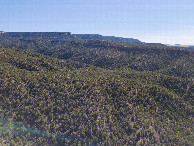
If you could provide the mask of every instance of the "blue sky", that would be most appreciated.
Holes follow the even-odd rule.
[[[104,35],[112,35],[139,39],[146,42],[159,42],[167,44],[173,44],[177,43],[194,45],[194,0],[0,0],[0,30],[8,32],[15,32],[19,31],[26,32],[40,32],[38,31],[83,33],[98,33]]]

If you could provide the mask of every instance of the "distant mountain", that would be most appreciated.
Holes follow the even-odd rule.
[[[72,35],[78,37],[76,38],[86,39],[90,39],[101,40],[110,41],[125,42],[136,43],[140,43],[142,42],[137,39],[129,38],[118,37],[112,36],[104,36],[97,34],[74,34]]]

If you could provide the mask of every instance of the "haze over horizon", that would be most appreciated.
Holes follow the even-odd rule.
[[[173,44],[190,45],[194,45],[194,14],[193,16],[194,8],[194,0],[188,0],[184,1],[178,0],[149,0],[149,2],[142,0],[133,1],[129,0],[125,0],[121,1],[117,0],[101,0],[97,1],[81,0],[83,1],[77,0],[68,1],[58,0],[53,1],[51,0],[33,0],[35,1],[25,0],[16,1],[10,0],[1,0],[0,3],[1,8],[0,11],[0,30],[7,32],[70,32],[74,34],[100,34],[106,36],[113,36],[138,39],[143,42],[154,43]]]

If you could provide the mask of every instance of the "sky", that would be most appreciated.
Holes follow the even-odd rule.
[[[0,30],[7,32],[71,32],[74,34],[97,34],[133,38],[138,39],[144,42],[170,44],[181,44],[194,45],[194,0],[0,0]]]

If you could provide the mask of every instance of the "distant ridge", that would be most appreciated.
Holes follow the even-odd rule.
[[[4,36],[18,38],[24,38],[28,39],[36,37],[39,38],[53,38],[57,39],[60,38],[65,38],[70,37],[68,38],[73,38],[88,39],[100,40],[109,41],[123,42],[132,43],[143,43],[137,39],[129,38],[118,37],[112,36],[103,36],[99,34],[71,34],[71,32],[6,32],[0,31],[0,34],[3,34]]]
[[[112,36],[103,36],[99,34],[71,34],[74,36],[81,39],[92,39],[99,40],[112,41],[123,42],[138,43],[143,43],[137,39],[129,38],[118,37]]]
[[[29,39],[33,38],[35,37],[45,39],[54,38],[58,39],[56,38],[60,38],[73,37],[71,34],[71,32],[7,32],[5,33],[0,33],[5,37],[10,37],[24,39],[22,38]]]

